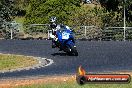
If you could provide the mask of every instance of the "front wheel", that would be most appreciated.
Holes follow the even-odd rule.
[[[78,54],[77,50],[75,46],[71,46],[69,50],[69,52],[66,52],[70,55],[78,56]]]
[[[78,56],[78,53],[76,47],[73,47],[72,50],[72,52],[74,56]]]

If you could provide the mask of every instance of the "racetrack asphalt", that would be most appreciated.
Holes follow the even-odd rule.
[[[119,71],[127,71],[132,69],[132,42],[126,41],[82,41],[77,40],[76,42],[78,53],[79,51],[79,56],[69,56],[65,53],[62,51],[57,50],[59,49],[52,49],[51,46],[51,41],[49,40],[0,40],[0,53],[6,53],[24,55],[29,56],[42,57],[50,59],[51,59],[55,62],[52,65],[45,67],[27,70],[17,71],[12,72],[0,73],[0,78],[7,78],[14,77],[16,78],[21,77],[32,76],[36,76],[45,75],[43,76],[50,75],[61,75],[74,74],[76,73],[79,66],[82,65],[82,66],[86,71],[87,73],[92,72],[100,72]]]

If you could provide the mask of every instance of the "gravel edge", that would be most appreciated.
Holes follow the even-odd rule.
[[[27,70],[39,68],[45,67],[50,65],[54,63],[52,59],[50,59],[39,57],[30,56],[26,56],[27,57],[34,58],[32,59],[36,59],[40,62],[39,63],[32,66],[25,67],[16,69],[6,70],[0,70],[0,74],[1,73],[13,72],[16,71]],[[7,55],[14,55],[16,54],[10,54],[0,53],[0,54]],[[24,56],[26,55],[15,55],[17,56]]]

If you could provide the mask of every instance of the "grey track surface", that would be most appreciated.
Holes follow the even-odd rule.
[[[17,71],[14,72],[0,73],[0,78],[16,77],[14,78],[29,76],[36,76],[45,75],[43,76],[50,75],[54,75],[71,74],[75,74],[77,71],[77,69],[81,64],[87,72],[100,72],[128,70],[131,70],[132,68],[132,42],[127,42],[129,41],[124,42],[104,41],[91,41],[93,42],[87,41],[76,41],[77,47],[78,53],[79,51],[79,56],[67,56],[67,54],[63,52],[58,51],[58,49],[52,49],[51,46],[51,41],[47,40],[4,40],[0,40],[0,53],[6,53],[15,54],[26,55],[30,56],[43,57],[48,58],[53,60],[54,62],[52,65],[45,67],[27,70]]]

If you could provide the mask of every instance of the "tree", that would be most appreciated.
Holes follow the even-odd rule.
[[[25,24],[40,23],[47,23],[49,22],[49,18],[52,16],[56,16],[58,18],[58,22],[62,23],[66,23],[66,22],[69,18],[70,15],[74,14],[74,11],[78,8],[76,7],[80,7],[80,0],[40,0],[38,3],[38,0],[30,0],[30,1],[26,15]]]
[[[0,1],[0,17],[1,21],[4,20],[2,21],[7,22],[12,21],[15,15],[14,5],[13,1],[9,0],[4,0]]]
[[[10,26],[8,22],[11,22],[13,19],[15,15],[14,16],[15,12],[13,6],[13,1],[9,0],[1,0],[0,3],[0,34],[1,32],[4,36],[8,31],[10,31],[5,29]]]
[[[94,8],[88,9],[87,10],[88,7],[87,6],[85,7],[82,6],[80,9],[76,10],[75,14],[70,17],[71,19],[68,21],[71,22],[71,25],[86,26],[90,26],[95,25],[93,26],[101,27],[103,23],[102,24],[101,17],[102,13],[103,15],[103,9],[96,6]]]
[[[113,19],[114,17],[116,22],[117,21],[116,23],[121,25],[119,26],[123,26],[123,22],[124,12],[123,14],[124,8],[124,4],[125,6],[126,10],[125,8],[126,12],[126,18],[127,24],[128,26],[132,26],[132,0],[100,0],[100,2],[102,6],[103,7],[108,11],[111,13],[111,16],[114,12],[115,14],[113,15]],[[116,25],[114,26],[118,26],[120,25]],[[106,19],[108,22],[107,18]],[[105,21],[104,23],[106,23]],[[112,17],[111,18],[112,20]]]
[[[126,16],[127,24],[128,26],[132,26],[132,1],[131,0],[127,0],[126,3]]]
[[[99,1],[102,6],[103,7],[105,7],[108,11],[112,11],[110,10],[114,11],[118,10],[119,1],[121,0],[99,0]]]

